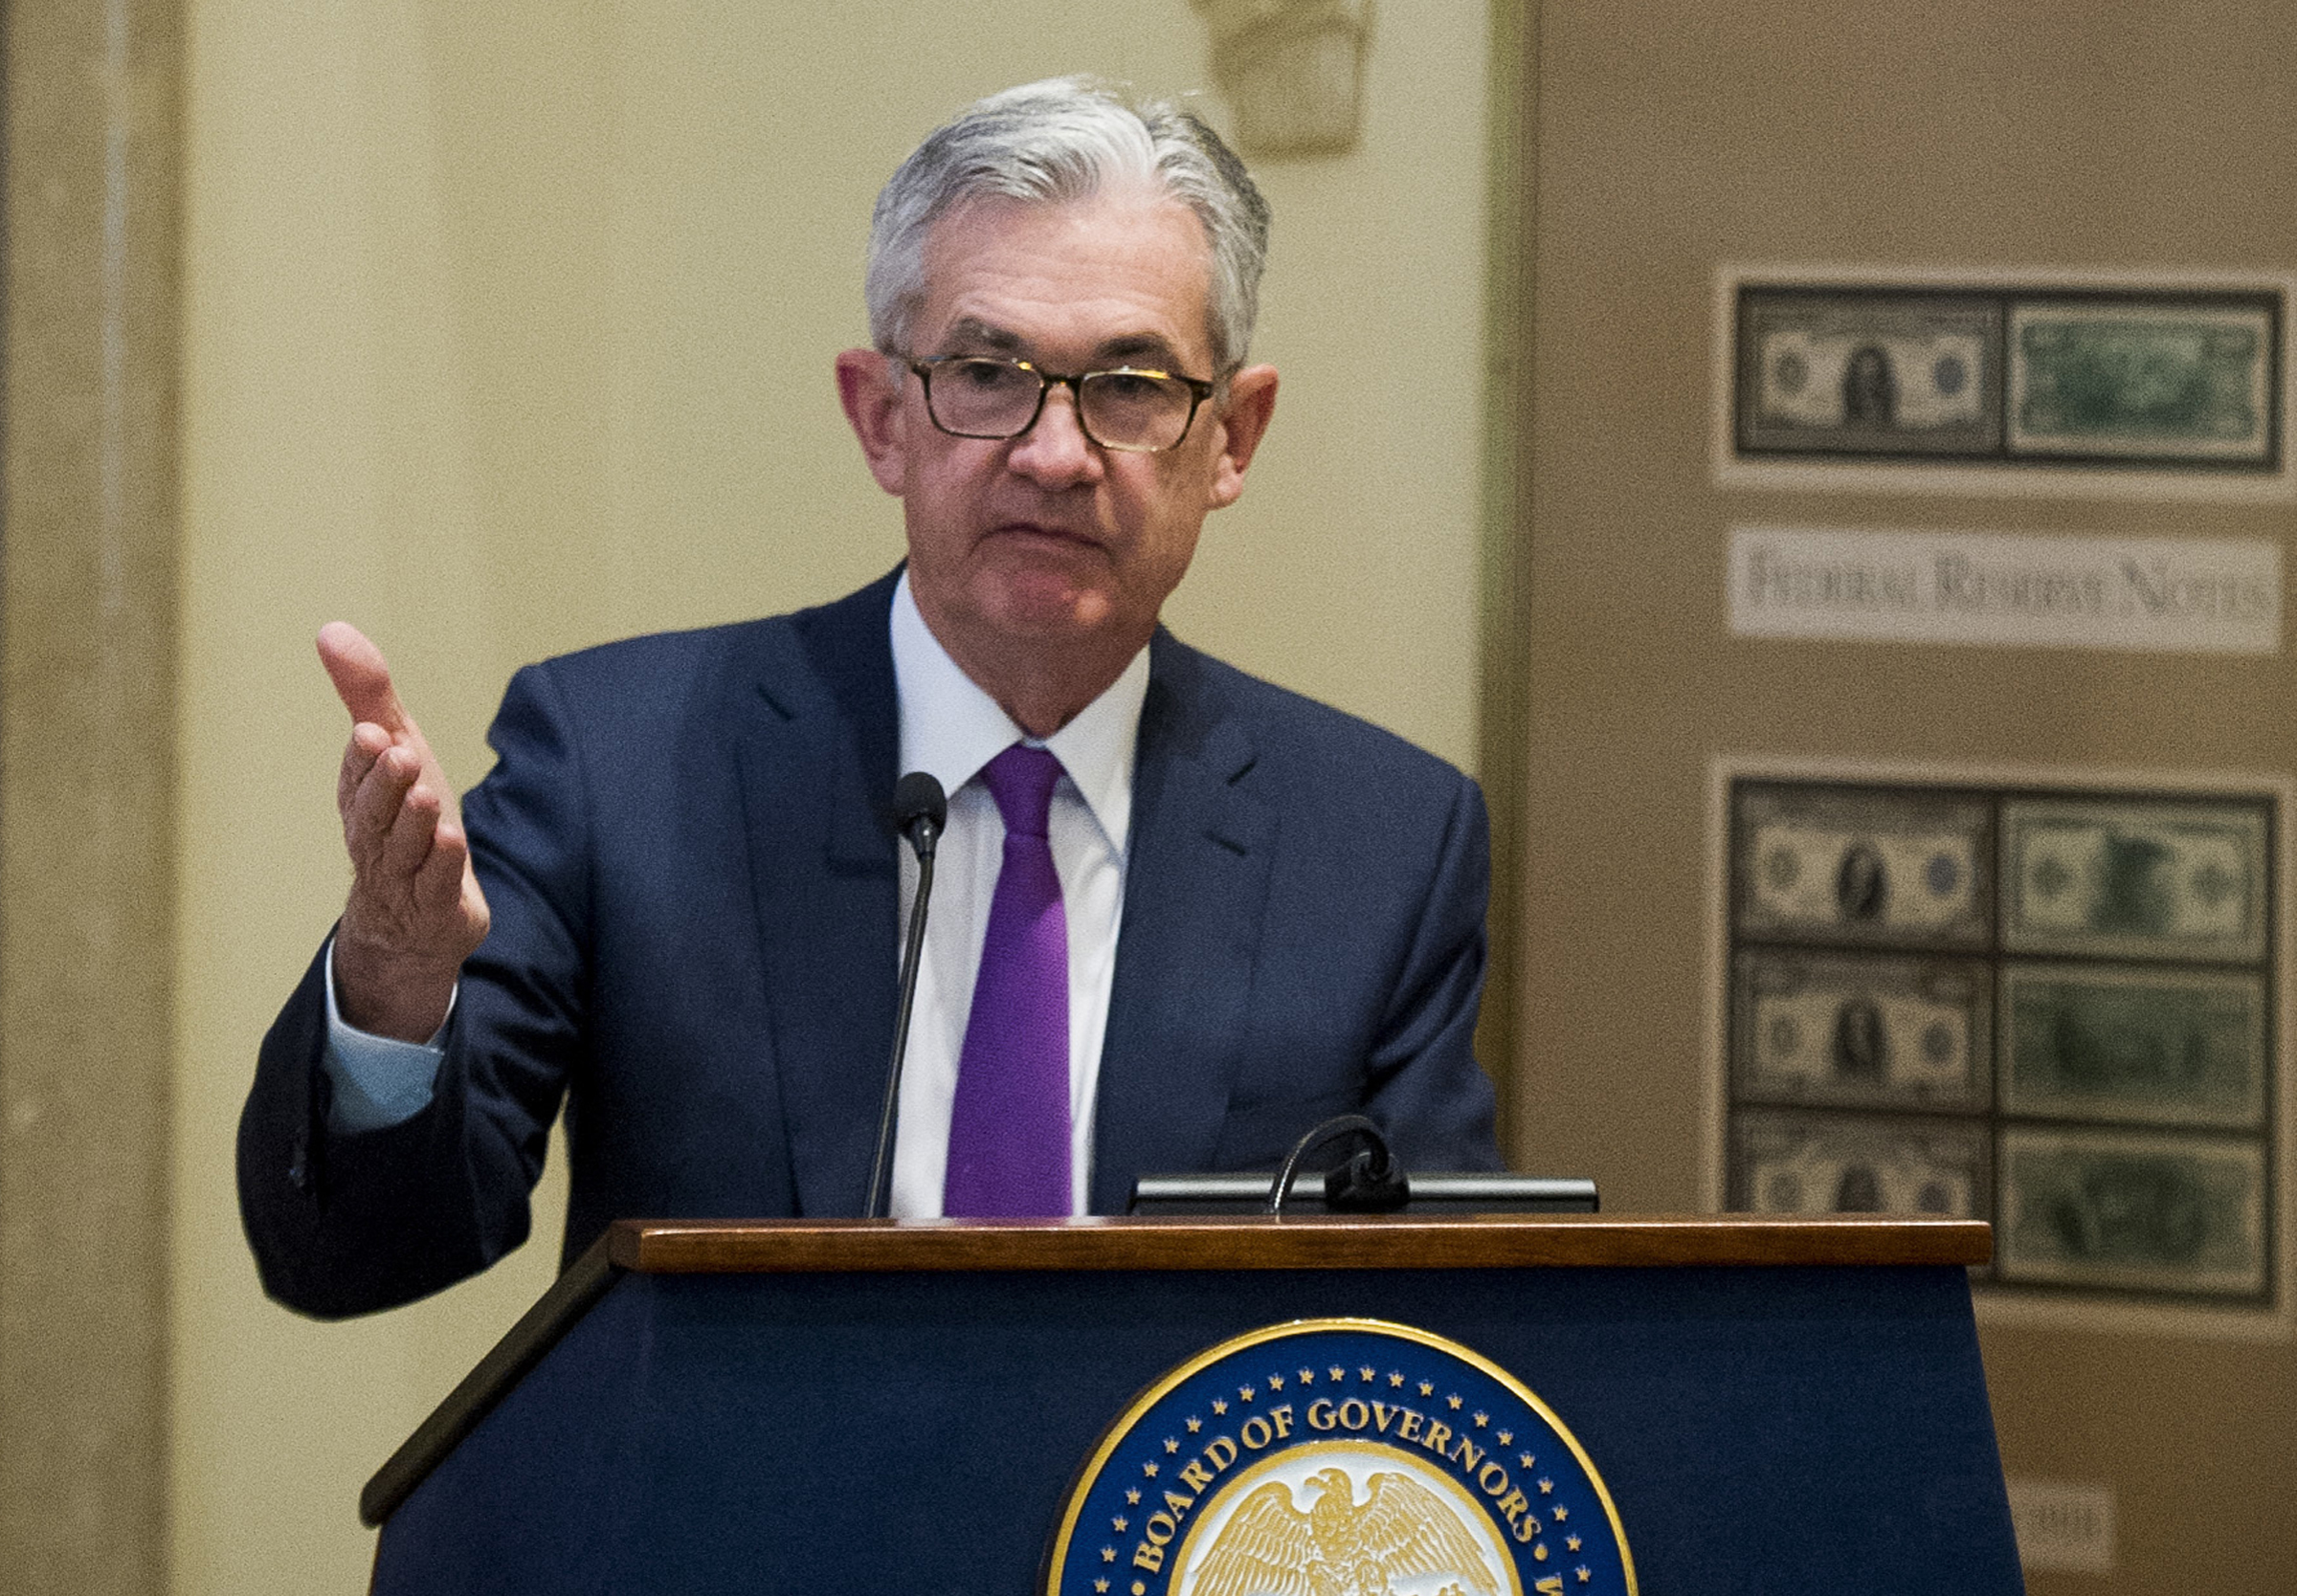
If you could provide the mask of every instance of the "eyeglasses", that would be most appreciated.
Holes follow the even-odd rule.
[[[1049,388],[1063,385],[1071,390],[1081,429],[1088,439],[1104,449],[1149,454],[1176,447],[1186,436],[1198,409],[1215,391],[1215,384],[1158,370],[1125,367],[1065,376],[1043,372],[1027,361],[984,357],[944,356],[907,362],[923,383],[928,414],[939,430],[959,437],[1004,440],[1023,435],[1037,422]]]

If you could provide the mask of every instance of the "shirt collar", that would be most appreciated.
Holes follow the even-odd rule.
[[[1148,681],[1148,650],[1144,646],[1111,685],[1048,740],[1032,739],[949,656],[918,611],[905,568],[894,593],[889,627],[899,705],[901,769],[928,771],[952,795],[1004,748],[1018,741],[1052,750],[1115,853],[1122,857],[1126,846],[1138,727]]]

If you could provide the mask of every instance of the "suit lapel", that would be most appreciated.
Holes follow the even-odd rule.
[[[1150,686],[1141,719],[1124,912],[1099,1081],[1091,1207],[1095,1212],[1121,1212],[1136,1174],[1203,1169],[1214,1152],[1240,1058],[1275,839],[1276,816],[1238,784],[1258,755],[1242,720],[1230,714],[1205,659],[1160,631],[1152,644]]]
[[[859,1213],[863,1200],[891,1042],[897,964],[898,842],[885,809],[898,772],[898,712],[887,630],[892,576],[840,602],[795,616],[775,630],[733,712],[743,726],[739,753],[751,879],[772,1020],[772,1051],[800,1215]]]

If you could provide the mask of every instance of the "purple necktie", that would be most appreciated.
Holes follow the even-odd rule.
[[[1051,796],[1063,768],[1051,752],[1015,743],[993,759],[980,774],[1001,811],[1007,832],[959,1065],[945,1182],[944,1213],[953,1217],[1066,1216],[1072,1208],[1067,941],[1061,891],[1046,834]]]

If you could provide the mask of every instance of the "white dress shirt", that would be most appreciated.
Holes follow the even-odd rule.
[[[940,1216],[959,1060],[1001,862],[1005,829],[994,800],[975,775],[1015,741],[1048,748],[1065,770],[1053,794],[1047,835],[1062,893],[1068,938],[1072,1212],[1087,1210],[1097,1083],[1123,907],[1137,730],[1148,678],[1148,652],[1144,648],[1109,688],[1048,740],[1031,739],[946,653],[918,611],[904,572],[892,601],[891,639],[900,707],[901,768],[932,773],[950,796],[948,825],[940,844],[901,1097],[890,1210],[901,1218]],[[902,925],[905,929],[917,884],[917,862],[905,846],[902,853]]]
[[[901,769],[931,772],[949,795],[948,822],[940,842],[899,1112],[890,1211],[901,1217],[939,1217],[957,1071],[1002,854],[1004,826],[992,796],[973,777],[1015,741],[1049,748],[1064,767],[1053,796],[1047,830],[1068,924],[1073,1212],[1085,1212],[1090,1185],[1093,1115],[1123,902],[1137,730],[1149,675],[1145,647],[1111,686],[1049,740],[1031,739],[947,654],[918,612],[904,571],[894,595],[889,625],[899,707]],[[334,1082],[329,1123],[342,1133],[374,1130],[411,1119],[431,1101],[443,1047],[381,1038],[347,1026],[335,1007],[330,946],[326,971],[329,1037],[322,1061]],[[897,954],[917,888],[918,864],[903,846]]]

